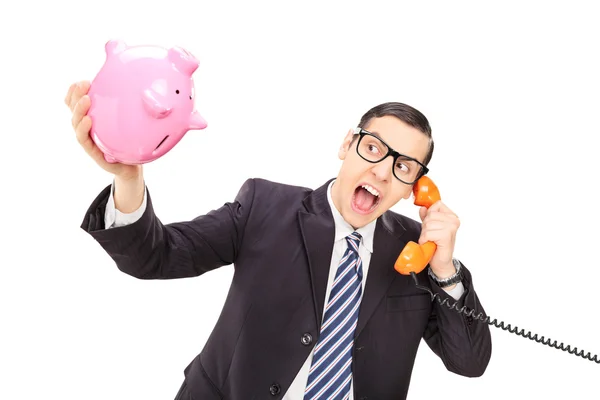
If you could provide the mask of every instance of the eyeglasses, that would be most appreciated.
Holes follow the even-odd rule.
[[[428,168],[424,164],[413,158],[399,153],[393,149],[379,137],[361,128],[355,128],[354,134],[360,136],[356,148],[358,155],[365,160],[371,163],[379,163],[389,156],[393,156],[393,163],[392,170],[395,177],[402,182],[408,185],[412,185],[421,177],[429,172]]]

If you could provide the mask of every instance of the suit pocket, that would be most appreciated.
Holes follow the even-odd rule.
[[[386,308],[387,312],[396,312],[413,311],[430,309],[432,304],[430,295],[426,293],[425,294],[407,295],[392,296],[388,296],[386,300]]]

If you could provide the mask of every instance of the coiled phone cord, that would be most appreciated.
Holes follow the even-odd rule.
[[[589,351],[586,355],[584,350],[578,351],[577,347],[571,349],[570,345],[565,346],[562,342],[558,346],[556,339],[553,343],[550,338],[540,337],[536,334],[532,335],[531,330],[526,333],[524,329],[520,329],[516,326],[513,328],[510,324],[506,325],[503,321],[498,322],[497,318],[490,322],[490,316],[484,317],[482,312],[477,315],[474,315],[474,310],[467,311],[465,306],[459,308],[456,303],[450,304],[447,299],[441,299],[437,293],[433,293],[428,287],[420,285],[417,277],[414,272],[410,272],[417,288],[427,291],[431,295],[432,301],[436,299],[440,305],[444,305],[451,309],[468,316],[502,329],[509,332],[537,342],[575,355],[594,362],[600,365],[600,360],[596,354],[592,357]]]

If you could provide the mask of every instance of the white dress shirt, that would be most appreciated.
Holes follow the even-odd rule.
[[[326,294],[325,305],[326,307],[332,286],[339,263],[347,247],[346,237],[355,231],[359,233],[362,238],[359,247],[359,254],[361,258],[363,271],[362,285],[364,293],[373,246],[374,233],[377,220],[373,221],[360,229],[354,230],[344,219],[333,203],[330,190],[335,180],[328,185],[327,197],[333,216],[335,224],[335,231],[334,244],[330,266]],[[105,225],[107,229],[126,225],[137,221],[144,213],[147,202],[147,191],[145,191],[143,202],[139,209],[131,213],[122,213],[115,208],[112,187],[105,211]],[[303,400],[305,387],[308,379],[309,371],[313,356],[312,350],[308,357],[296,376],[290,387],[285,394],[282,400]],[[453,289],[447,291],[455,300],[459,299],[465,291],[462,283],[458,283]],[[349,400],[353,400],[352,387],[352,380]]]

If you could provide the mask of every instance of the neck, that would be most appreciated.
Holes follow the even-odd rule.
[[[342,210],[340,197],[339,195],[338,180],[336,179],[333,183],[331,189],[331,196],[333,204],[336,209],[340,214],[346,223],[348,223],[354,230],[358,230],[363,226],[355,226],[349,222],[347,220],[344,216],[341,210]]]
[[[340,202],[338,198],[338,179],[336,179],[333,183],[331,189],[331,195],[333,203],[338,212],[341,214],[341,206]]]

